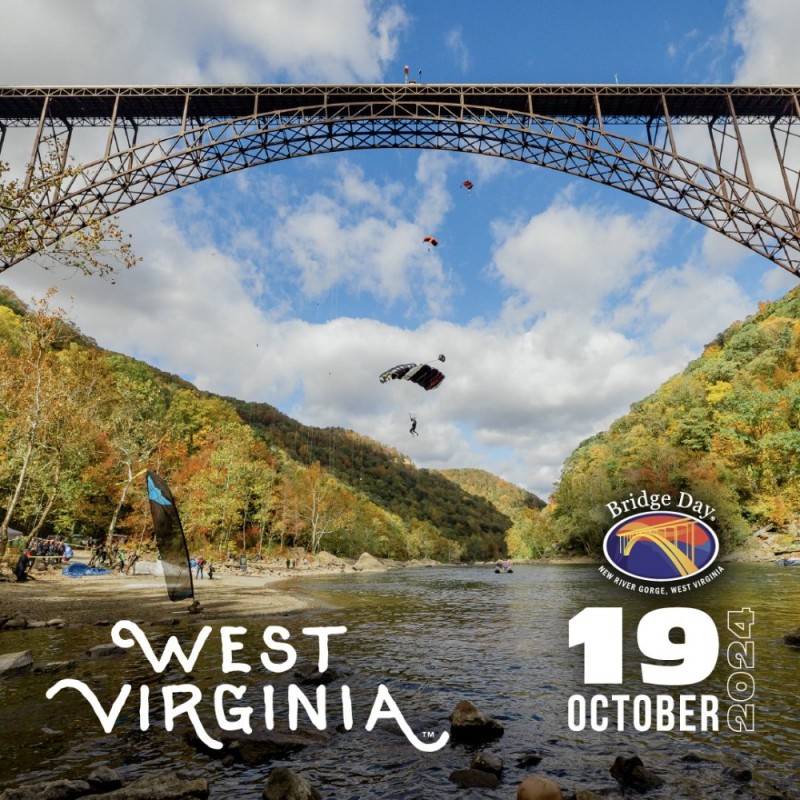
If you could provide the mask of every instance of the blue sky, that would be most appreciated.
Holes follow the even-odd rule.
[[[740,246],[636,197],[560,173],[492,158],[430,151],[368,151],[311,157],[257,168],[176,192],[124,213],[118,223],[131,234],[142,263],[112,283],[24,262],[1,276],[26,301],[55,284],[72,319],[103,346],[141,358],[209,390],[272,404],[306,424],[349,427],[400,450],[421,467],[483,467],[546,497],[572,449],[685,366],[721,330],[792,287],[796,279]],[[402,83],[404,66],[425,83],[734,83],[798,84],[800,7],[790,0],[682,2],[422,2],[350,0],[130,0],[4,0],[0,45],[1,78],[6,85],[225,83]],[[447,380],[432,393],[404,383],[378,384],[379,371],[401,362],[432,359],[445,352]],[[2,155],[12,161],[30,147],[12,131]],[[418,414],[420,437],[408,435],[408,413]],[[75,137],[75,152],[91,154],[95,143]],[[435,251],[421,242],[426,234],[439,238]]]

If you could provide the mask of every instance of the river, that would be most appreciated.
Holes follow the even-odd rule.
[[[257,799],[270,766],[284,764],[307,777],[327,799],[352,800],[458,797],[513,798],[519,781],[532,771],[550,777],[568,792],[580,787],[619,796],[609,769],[617,755],[637,755],[667,782],[647,798],[795,797],[800,750],[799,650],[783,644],[783,634],[800,626],[800,568],[730,564],[714,582],[678,597],[652,598],[614,586],[591,565],[518,566],[508,575],[477,567],[426,568],[303,580],[289,585],[315,602],[314,610],[268,619],[232,620],[229,624],[248,628],[232,659],[252,666],[251,672],[222,675],[218,643],[207,647],[189,678],[173,665],[158,676],[139,652],[93,661],[77,657],[90,645],[111,641],[108,627],[2,633],[2,650],[33,649],[37,663],[75,658],[76,665],[67,673],[10,678],[0,683],[0,788],[59,777],[83,777],[95,765],[107,764],[127,778],[166,771],[209,778],[212,798]],[[205,690],[202,719],[214,721],[208,698],[220,682],[247,685],[246,700],[228,706],[256,705],[252,726],[263,729],[263,685],[275,685],[275,719],[286,715],[286,692],[293,673],[272,674],[261,665],[262,633],[269,624],[285,626],[298,653],[297,667],[313,668],[318,656],[318,637],[301,633],[306,626],[346,626],[347,632],[329,637],[330,666],[342,675],[328,686],[326,740],[266,765],[251,766],[210,756],[187,744],[177,731],[164,731],[156,704],[149,731],[139,731],[138,692],[127,703],[112,734],[106,736],[87,702],[70,689],[47,702],[43,693],[64,675],[86,682],[107,709],[124,682],[150,685],[153,698],[161,685],[192,682]],[[666,688],[642,683],[636,635],[638,620],[652,609],[680,605],[700,609],[712,618],[719,633],[719,657],[714,671],[699,685]],[[716,732],[636,730],[569,730],[567,709],[570,696],[599,694],[703,693],[720,698],[720,730]],[[623,608],[624,673],[622,686],[583,686],[583,647],[568,647],[569,620],[587,607]],[[449,728],[449,716],[458,701],[467,699],[504,726],[504,735],[480,747],[450,742],[437,752],[421,752],[409,742],[392,719],[382,720],[369,732],[365,725],[381,684],[420,740],[430,744]],[[753,610],[752,632],[755,729],[747,734],[730,731],[725,718],[728,679],[735,670],[728,663],[728,611]],[[466,768],[477,750],[502,757],[505,767],[499,789],[458,789],[448,778],[453,770]],[[342,730],[341,684],[351,687],[353,729]],[[724,771],[729,767],[749,768],[754,778],[743,784]],[[145,630],[157,650],[172,630]],[[530,753],[542,758],[537,767],[516,765]],[[182,634],[190,644],[202,624],[201,619]],[[300,687],[315,702],[313,685]]]

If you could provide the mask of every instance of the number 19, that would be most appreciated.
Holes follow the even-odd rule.
[[[653,610],[642,617],[637,628],[637,644],[642,655],[652,660],[677,662],[670,664],[641,663],[642,678],[645,683],[672,686],[686,685],[701,682],[713,671],[718,659],[719,639],[716,625],[709,615],[698,609],[687,607],[672,607]],[[584,684],[621,684],[623,680],[623,622],[622,607],[590,607],[584,609],[569,621],[569,648],[584,644]],[[676,628],[684,631],[684,642],[677,643],[670,640],[670,632]]]

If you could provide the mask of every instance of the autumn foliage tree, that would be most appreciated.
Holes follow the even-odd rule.
[[[67,235],[65,217],[60,217],[46,204],[46,200],[54,195],[63,179],[75,174],[77,169],[71,165],[64,167],[64,152],[59,146],[53,144],[47,152],[27,188],[23,179],[10,177],[8,164],[0,161],[0,266],[12,264],[24,258],[36,255],[40,265],[63,264],[86,274],[107,275],[119,268],[128,269],[139,261],[134,253],[129,235],[124,234],[115,220],[94,220],[71,235]]]

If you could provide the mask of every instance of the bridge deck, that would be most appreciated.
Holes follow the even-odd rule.
[[[784,116],[798,116],[798,87],[675,85],[539,85],[473,84],[287,85],[129,86],[58,86],[0,87],[0,123],[12,126],[38,125],[44,100],[49,97],[49,115],[69,120],[73,125],[91,125],[114,116],[123,117],[133,118],[140,124],[174,124],[186,117],[194,119],[233,118],[288,109],[329,105],[391,102],[425,104],[451,104],[498,109],[510,113],[533,113],[570,120],[596,118],[599,106],[605,124],[640,122],[665,117],[665,105],[672,122],[695,123],[731,116],[731,101],[737,118],[743,122],[768,122]]]

